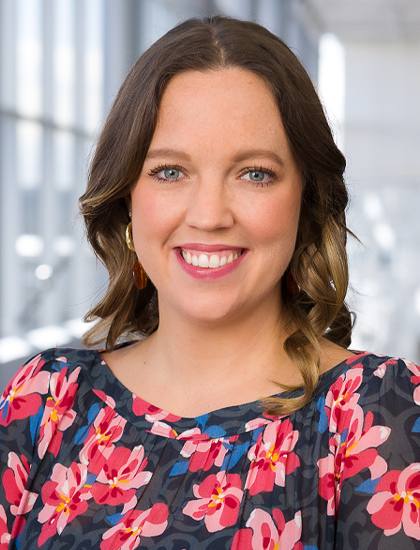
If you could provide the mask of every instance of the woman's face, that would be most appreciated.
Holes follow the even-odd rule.
[[[257,310],[278,313],[281,306],[280,280],[290,261],[294,250],[298,225],[302,188],[301,172],[291,152],[276,103],[270,89],[262,79],[253,73],[235,68],[212,71],[190,71],[175,76],[170,82],[162,98],[155,132],[140,177],[131,194],[134,244],[141,263],[158,290],[160,317],[171,311],[197,321],[214,322],[240,318]]]

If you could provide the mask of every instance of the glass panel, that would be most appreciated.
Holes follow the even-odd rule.
[[[29,189],[27,188],[21,190],[20,200],[21,226],[21,231],[24,235],[33,237],[39,233],[40,228],[39,226],[41,221],[40,210],[40,203],[41,199],[40,192],[40,188],[33,188]],[[20,255],[25,256],[35,256],[39,255],[33,251],[39,249],[32,243],[26,247],[27,253],[19,252]]]
[[[54,3],[55,12],[54,23],[54,88],[55,92],[54,113],[56,121],[62,124],[73,124],[75,116],[74,91],[75,85],[75,62],[74,39],[74,11],[75,3],[71,0],[61,0]]]
[[[38,116],[42,114],[42,55],[41,0],[17,0],[17,88],[17,109],[23,114]]]
[[[36,123],[25,121],[17,121],[17,164],[16,168],[18,184],[22,187],[28,189],[32,189],[39,186],[42,180],[42,141],[43,131],[41,125]]]
[[[74,136],[67,132],[55,132],[54,137],[54,181],[57,188],[61,190],[67,190],[72,189],[74,177]]]
[[[85,13],[85,27],[84,32],[86,44],[85,67],[86,94],[85,99],[85,126],[88,131],[97,131],[103,119],[103,101],[102,97],[103,87],[103,44],[102,40],[103,26],[103,3],[99,0],[93,0],[84,3]]]

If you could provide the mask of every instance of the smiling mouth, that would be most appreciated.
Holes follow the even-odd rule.
[[[236,252],[204,253],[195,254],[181,248],[181,257],[189,264],[197,267],[214,269],[230,264],[243,254],[244,250],[240,250]]]

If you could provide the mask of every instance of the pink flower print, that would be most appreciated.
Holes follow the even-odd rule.
[[[384,475],[378,484],[375,489],[375,493],[367,505],[367,510],[371,515],[372,522],[378,527],[384,530],[384,535],[391,535],[397,533],[402,527],[406,535],[416,539],[420,541],[420,463],[413,463],[401,472],[393,470]]]
[[[255,418],[257,419],[253,419],[247,423],[246,422],[245,429],[246,427],[246,432],[252,431],[257,429],[272,422],[273,421],[268,418]]]
[[[272,422],[267,425],[264,430],[260,435],[256,443],[248,452],[248,457],[251,461],[245,487],[252,496],[264,491],[271,492],[275,484],[284,488],[286,475],[292,473],[300,464],[298,456],[293,451],[298,439],[298,431],[294,430],[292,424],[289,419]]]
[[[302,524],[300,511],[296,513],[293,520],[285,522],[284,516],[281,510],[274,508],[272,511],[272,516],[267,512],[261,509],[254,509],[246,523],[246,529],[240,529],[235,535],[231,549],[232,550],[303,550],[303,545],[299,542],[301,535]]]
[[[47,372],[39,372],[46,361],[40,359],[40,354],[26,365],[21,368],[9,384],[0,400],[0,425],[7,425],[12,421],[26,418],[37,413],[42,403],[41,394],[47,393],[50,374]]]
[[[221,467],[228,449],[223,439],[212,439],[201,441],[193,440],[187,440],[184,445],[180,453],[183,457],[187,458],[191,457],[189,463],[188,470],[195,472],[201,469],[207,471],[214,465]]]
[[[87,477],[87,470],[86,466],[82,464],[72,463],[69,469],[60,464],[56,464],[53,469],[51,480],[46,482],[42,489],[42,498],[44,505],[38,516],[38,521],[44,524],[41,531],[38,541],[38,545],[41,546],[52,536],[56,534],[60,535],[67,524],[80,514],[84,513],[88,507],[87,501],[91,496],[89,490],[85,485]]]
[[[241,488],[241,477],[237,474],[227,474],[222,471],[215,475],[209,475],[200,485],[196,484],[193,488],[193,492],[197,500],[188,502],[184,508],[183,513],[198,521],[203,519],[207,529],[210,532],[215,532],[232,525],[236,524],[243,492]]]
[[[145,511],[132,510],[127,513],[119,523],[107,531],[103,536],[103,540],[100,546],[100,550],[131,550],[138,547],[142,537],[152,537],[161,535],[166,529],[169,512],[167,506],[162,503],[155,503],[153,507]]]
[[[138,416],[145,416],[147,421],[153,423],[157,421],[166,420],[169,422],[175,422],[181,419],[181,417],[174,415],[163,410],[145,401],[137,396],[133,394],[133,403],[132,408],[134,413]]]
[[[325,406],[325,410],[329,420],[329,427],[332,432],[337,431],[341,432],[346,428],[345,424],[349,422],[349,416],[351,416],[354,408],[358,401],[359,395],[356,391],[359,387],[362,381],[363,369],[356,366],[351,368],[340,376],[332,385],[326,397]]]
[[[385,426],[373,426],[373,414],[369,411],[364,419],[363,409],[358,405],[356,405],[346,440],[341,446],[342,451],[342,469],[341,480],[352,477],[365,468],[369,468],[371,473],[371,479],[377,479],[385,473],[387,469],[386,461],[378,455],[376,448],[387,440],[390,434],[391,429]]]
[[[364,418],[363,408],[356,404],[347,435],[342,441],[342,434],[337,434],[330,438],[328,456],[319,460],[318,464],[320,480],[319,493],[328,503],[327,510],[328,515],[337,515],[341,492],[341,485],[343,480],[352,477],[365,468],[369,468],[372,480],[377,479],[383,475],[387,469],[386,461],[380,457],[376,448],[387,440],[391,431],[388,427],[380,426],[373,426],[373,414],[369,411]]]
[[[102,504],[117,505],[129,502],[135,495],[138,488],[148,483],[153,473],[144,470],[148,460],[144,456],[144,450],[143,446],[133,447],[132,450],[122,447],[115,448],[107,461],[98,475],[91,489],[91,493],[93,497],[98,504]]]
[[[159,420],[154,422],[153,423],[149,431],[150,433],[172,439],[176,439],[178,437],[178,433],[168,424]]]
[[[418,405],[420,405],[420,367],[410,361],[406,361],[407,368],[414,374],[411,378],[411,380],[412,384],[418,386],[414,389],[413,396],[414,402]]]
[[[99,474],[103,466],[112,454],[114,447],[114,443],[118,441],[121,437],[127,421],[121,417],[111,408],[107,406],[99,412],[90,429],[83,448],[80,452],[79,456],[82,463],[88,465],[89,471],[95,474]]]
[[[0,550],[8,550],[10,541],[11,540],[11,536],[8,531],[7,522],[7,518],[4,507],[0,504]]]
[[[43,458],[48,449],[56,457],[62,441],[63,432],[72,424],[76,416],[75,412],[72,408],[75,398],[78,386],[76,382],[81,369],[79,367],[70,374],[68,380],[67,377],[68,368],[64,368],[59,372],[52,374],[50,381],[50,391],[51,395],[47,399],[40,427],[40,439],[38,447],[39,458]]]
[[[379,378],[383,378],[386,372],[388,366],[397,364],[397,360],[393,359],[390,359],[380,364],[374,372],[373,374]]]
[[[319,475],[319,495],[327,501],[327,515],[332,516],[336,516],[338,512],[338,505],[340,500],[341,488],[340,477],[336,470],[335,458],[333,453],[329,453],[327,457],[323,458],[318,461]]]
[[[92,389],[93,393],[96,395],[110,407],[115,409],[116,405],[115,400],[111,397],[106,394],[102,390]]]
[[[24,455],[21,455],[21,459],[15,452],[10,452],[8,456],[8,468],[3,475],[2,484],[5,490],[7,501],[11,504],[10,511],[14,516],[23,515],[31,510],[37,497],[36,493],[30,492],[25,489],[30,469],[28,461]]]

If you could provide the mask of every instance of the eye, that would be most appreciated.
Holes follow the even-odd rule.
[[[254,168],[247,168],[243,170],[240,176],[241,178],[249,181],[258,185],[268,185],[273,182],[275,175],[273,171],[268,169],[262,168],[252,167]]]
[[[176,166],[161,165],[149,171],[148,175],[152,177],[158,181],[165,182],[165,181],[170,182],[178,181],[178,180],[185,175],[182,171],[182,167]]]

